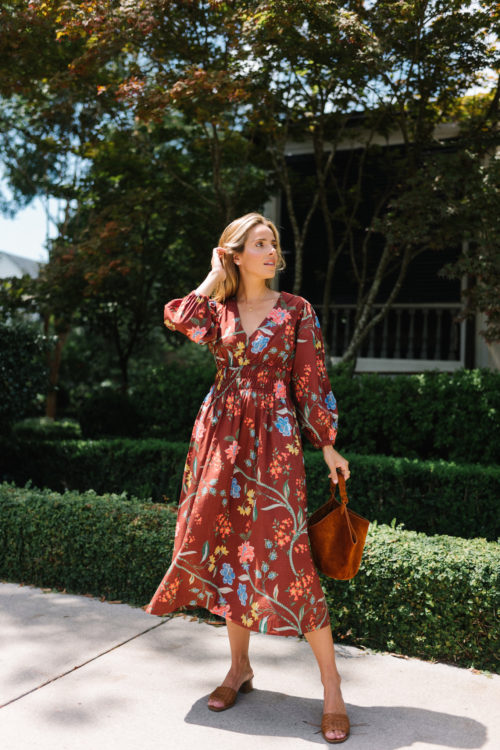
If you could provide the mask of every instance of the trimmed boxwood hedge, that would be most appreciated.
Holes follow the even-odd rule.
[[[379,454],[425,459],[441,459],[463,463],[500,464],[500,373],[487,368],[460,369],[452,373],[432,371],[408,375],[387,376],[377,373],[351,377],[331,375],[333,391],[339,403],[339,434],[344,444],[356,453]]]
[[[468,540],[442,535],[429,536],[399,527],[373,524],[369,532],[362,565],[357,576],[349,582],[340,582],[321,576],[333,623],[333,630],[341,635],[349,633],[349,642],[431,659],[448,660],[460,665],[500,671],[500,621],[498,617],[500,601],[500,549],[497,543],[487,542],[481,539]]]
[[[24,440],[49,440],[78,439],[82,439],[82,432],[79,423],[71,419],[65,419],[55,420],[44,416],[42,417],[32,417],[16,422],[12,427],[11,433],[12,437]]]
[[[351,378],[343,364],[327,368],[332,388],[339,405],[339,439],[352,453],[359,453],[487,464],[500,464],[500,373],[489,368],[461,369],[451,373],[436,370],[412,374],[387,375],[376,373],[360,373]],[[176,441],[188,441],[198,408],[214,382],[215,367],[212,355],[207,350],[206,365],[184,366],[180,363],[141,369],[132,386],[131,395],[139,411],[144,436],[165,438]]]
[[[441,533],[467,538],[482,537],[495,541],[500,535],[500,467],[465,465],[436,461],[350,454],[341,451],[350,461],[351,477],[348,482],[348,492],[353,508],[378,523],[390,523],[394,517],[408,528],[430,534]],[[0,441],[0,480],[14,481],[18,485],[23,485],[29,480],[38,487],[46,487],[59,491],[93,489],[97,492],[125,492],[143,499],[178,502],[188,445],[184,443],[170,443],[157,439],[145,440],[115,439],[94,441]],[[307,476],[308,506],[312,511],[327,499],[329,490],[328,472],[321,450],[305,450],[304,455]]]
[[[183,443],[170,443],[157,439],[143,440],[121,439],[46,441],[8,440],[0,438],[0,481],[13,481],[18,485],[23,485],[28,481],[39,487],[45,487],[59,491],[95,489],[99,493],[127,493],[145,499],[176,502],[179,496],[182,477],[188,446]]]
[[[342,582],[321,577],[328,603],[335,640],[481,669],[497,671],[500,649],[500,625],[498,617],[500,598],[500,550],[497,544],[442,536],[429,537],[397,527],[371,525],[360,570],[352,581]],[[0,487],[0,574],[2,579],[64,589],[70,593],[89,594],[142,607],[147,605],[171,561],[177,511],[176,505],[147,503],[120,495],[98,496],[94,491],[59,493],[2,483]]]

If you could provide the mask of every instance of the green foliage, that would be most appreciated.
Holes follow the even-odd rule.
[[[178,499],[187,450],[186,443],[170,443],[157,439],[142,440],[124,439],[36,441],[0,440],[0,478],[22,484],[29,480],[39,487],[47,487],[59,491],[66,489],[85,490],[93,489],[99,493],[114,492],[127,492],[143,499],[164,500],[173,502]]]
[[[74,420],[66,419],[60,420],[56,420],[46,417],[35,417],[22,420],[13,424],[12,429],[12,437],[23,440],[46,440],[69,439],[78,439],[82,437],[80,424]]]
[[[443,533],[469,538],[482,537],[493,540],[500,536],[500,467],[486,467],[472,464],[458,465],[437,461],[359,455],[343,452],[350,462],[351,477],[348,482],[348,494],[353,508],[372,520],[388,524],[394,517],[409,528],[432,534]],[[188,445],[184,443],[171,443],[157,439],[139,440],[115,440],[0,441],[0,478],[22,484],[29,480],[39,487],[47,487],[60,491],[66,488],[83,491],[93,488],[98,492],[126,492],[144,499],[178,501]],[[311,511],[326,501],[329,495],[328,472],[321,451],[304,451],[307,480],[308,506]]]
[[[334,639],[357,645],[384,649],[426,659],[444,660],[462,666],[499,671],[500,625],[498,617],[500,602],[500,547],[480,539],[466,540],[443,536],[428,537],[423,534],[404,530],[400,527],[378,526],[374,524],[370,527],[360,570],[355,578],[347,582],[336,581],[321,576],[331,616]]]
[[[114,352],[109,346],[105,338],[97,331],[91,334],[82,326],[77,326],[71,330],[62,352],[58,388],[58,416],[77,419],[82,403],[94,393],[108,387],[119,389],[122,381],[122,374]],[[129,393],[132,393],[134,383],[141,380],[143,372],[147,372],[158,364],[164,364],[165,358],[172,347],[171,342],[162,329],[160,313],[160,322],[151,333],[146,343],[141,344],[141,353],[132,354],[129,364]]]
[[[500,244],[498,240],[500,229],[500,216],[498,210],[498,186],[500,182],[500,158],[489,158],[486,165],[470,165],[468,180],[471,184],[464,199],[462,190],[455,203],[459,201],[462,207],[467,203],[467,211],[452,210],[453,219],[458,214],[462,214],[462,238],[467,240],[457,261],[444,267],[443,274],[453,278],[467,278],[467,285],[462,294],[466,314],[471,315],[477,312],[484,313],[486,328],[480,332],[488,343],[500,342]],[[470,199],[473,194],[475,200]]]
[[[172,548],[176,517],[174,508],[168,505],[142,504],[134,498],[129,500],[123,495],[110,494],[97,496],[95,492],[58,494],[50,491],[22,490],[5,484],[0,486],[0,566],[2,578],[20,581],[29,581],[37,585],[54,585],[76,593],[94,593],[112,600],[121,599],[131,604],[144,604],[156,587],[161,573],[167,567]]]
[[[46,348],[46,342],[44,338],[34,326],[20,320],[14,320],[10,323],[0,322],[0,434],[8,432],[12,423],[26,415],[32,415],[38,412],[40,407],[38,396],[46,391],[48,385],[47,368],[44,359]]]
[[[114,353],[106,343],[105,339],[97,333],[90,335],[80,326],[73,328],[69,335],[62,352],[58,387],[57,412],[59,417],[67,417],[77,420],[82,405],[93,393],[109,386],[119,387],[120,379],[120,373],[115,358]]]
[[[409,244],[418,249],[425,245],[434,250],[461,246],[462,250],[455,260],[442,268],[439,275],[457,279],[466,277],[467,282],[462,291],[463,309],[457,319],[461,320],[478,312],[485,313],[486,328],[480,332],[489,344],[500,340],[500,219],[498,211],[498,185],[500,181],[500,159],[492,156],[486,160],[477,157],[470,148],[462,148],[453,153],[436,153],[426,161],[415,177],[410,180],[407,189],[392,199],[389,208],[378,228],[396,248]]]
[[[371,520],[389,524],[394,518],[408,528],[429,534],[445,534],[467,538],[481,537],[493,541],[500,538],[500,467],[450,462],[388,457],[379,455],[360,455],[342,451],[349,461],[351,476],[346,487],[352,508]],[[329,496],[329,482],[322,455],[316,451],[305,451],[305,459],[308,482],[308,507],[312,511],[326,501]]]
[[[330,377],[332,388],[339,405],[339,445],[355,452],[445,460],[465,463],[500,464],[500,373],[484,368],[471,370],[463,369],[450,373],[431,371],[417,374],[389,377],[378,374],[365,374],[353,377],[332,373]]]
[[[0,314],[3,320],[23,320],[22,315],[28,313],[36,313],[36,307],[34,299],[34,295],[36,288],[36,280],[26,273],[21,277],[8,277],[0,279]]]
[[[429,538],[422,534],[374,524],[370,529],[360,571],[352,581],[341,582],[321,577],[329,606],[335,640],[403,653],[421,658],[447,661],[461,666],[497,670],[500,630],[497,616],[500,594],[500,552],[498,545],[479,540],[464,540],[445,536]],[[57,493],[17,487],[5,483],[0,486],[0,575],[5,579],[65,589],[69,593],[90,594],[143,607],[147,605],[171,561],[177,512],[176,505],[142,503],[135,498],[109,494],[101,496],[92,491],[79,495],[75,492]]]
[[[339,420],[338,449],[361,453],[426,459],[440,459],[462,463],[500,464],[500,373],[485,368],[472,370],[462,369],[449,373],[434,371],[410,375],[404,374],[391,377],[378,374],[363,374],[350,377],[348,365],[330,370],[330,382],[339,406]],[[215,370],[212,358],[200,359],[187,367],[172,363],[165,367],[144,368],[134,383],[131,395],[141,412],[144,434],[164,437],[171,440],[189,440],[196,414],[213,381]],[[305,439],[304,447],[309,449],[310,445]]]
[[[197,363],[174,361],[167,366],[145,367],[140,376],[136,378],[131,391],[131,397],[141,414],[144,435],[162,437],[171,441],[189,441],[196,416],[203,400],[213,384],[215,373],[213,357],[206,351],[192,353],[199,354]]]
[[[119,436],[136,437],[140,434],[139,413],[128,395],[107,388],[95,393],[83,402],[80,410],[79,419],[82,433],[85,438],[95,438]]]

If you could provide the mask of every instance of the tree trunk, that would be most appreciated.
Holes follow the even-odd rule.
[[[384,250],[371,287],[367,297],[357,311],[357,319],[351,339],[340,361],[346,362],[356,357],[360,347],[372,328],[386,316],[400,289],[406,275],[408,264],[413,256],[409,248],[405,249],[399,271],[398,277],[388,298],[379,312],[371,318],[371,311],[383,277],[389,261],[389,253],[387,245]]]
[[[285,143],[283,143],[281,152],[271,148],[271,153],[273,161],[273,165],[278,175],[280,183],[284,192],[285,196],[289,219],[292,227],[294,242],[294,277],[292,293],[298,295],[302,289],[303,266],[303,251],[306,237],[310,222],[318,204],[319,196],[318,190],[315,191],[309,209],[301,227],[300,227],[295,209],[293,197],[293,192],[284,151]]]
[[[328,204],[326,181],[334,160],[335,150],[333,145],[324,165],[324,142],[323,131],[321,127],[314,132],[314,146],[317,182],[318,199],[323,217],[327,242],[328,261],[322,302],[322,324],[325,353],[328,357],[330,352],[329,329],[329,318],[330,294],[336,262],[339,254],[336,248],[332,221]]]

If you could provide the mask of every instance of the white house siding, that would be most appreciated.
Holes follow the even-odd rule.
[[[12,277],[21,278],[24,274],[28,274],[33,278],[37,278],[42,263],[20,256],[2,251],[0,251],[0,278],[7,278]]]

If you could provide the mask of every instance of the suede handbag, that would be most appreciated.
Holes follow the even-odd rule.
[[[341,502],[335,498],[335,483],[330,478],[330,499],[310,515],[307,522],[309,538],[314,564],[323,573],[332,578],[340,580],[349,580],[355,576],[359,568],[370,522],[362,516],[347,508],[348,500],[343,473],[337,470],[337,476]]]

